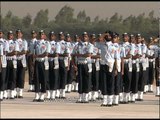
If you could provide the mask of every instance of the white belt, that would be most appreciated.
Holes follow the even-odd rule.
[[[132,60],[132,63],[136,63],[136,60]]]
[[[91,59],[91,62],[94,63],[95,63],[95,59]]]
[[[155,60],[153,59],[149,59],[149,62],[153,62]]]
[[[129,59],[124,59],[124,62],[127,63],[129,62]]]
[[[87,64],[87,61],[85,60],[78,60],[78,64]]]
[[[36,58],[36,62],[37,61],[41,62],[45,60],[45,58]]]

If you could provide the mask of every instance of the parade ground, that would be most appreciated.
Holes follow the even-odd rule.
[[[58,99],[54,101],[38,102],[31,102],[34,98],[34,92],[28,92],[28,83],[26,80],[25,84],[24,95],[23,93],[24,98],[22,99],[18,99],[10,100],[10,99],[2,101],[0,105],[1,110],[0,108],[1,115],[0,113],[0,118],[54,118],[71,118],[69,119],[76,118],[101,118],[99,119],[108,118],[151,118],[149,119],[156,118],[160,118],[160,108],[159,103],[160,105],[160,99],[159,97],[155,97],[155,84],[154,87],[154,93],[150,93],[144,94],[144,101],[136,101],[136,103],[123,104],[119,104],[119,106],[107,107],[101,107],[102,100],[99,100],[95,102],[85,103],[75,103],[78,98],[78,93],[76,92],[66,93],[66,98],[68,98],[64,100],[62,99]]]

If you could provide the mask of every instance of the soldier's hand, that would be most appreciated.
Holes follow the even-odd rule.
[[[36,58],[38,56],[34,55],[33,54],[33,58]]]
[[[118,73],[117,70],[115,70],[115,77]]]

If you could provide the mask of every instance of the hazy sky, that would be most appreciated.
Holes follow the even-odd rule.
[[[1,12],[4,17],[8,11],[11,10],[13,14],[19,16],[19,17],[23,17],[27,15],[28,12],[33,18],[34,18],[39,10],[44,9],[48,9],[49,11],[49,20],[54,19],[54,18],[62,7],[65,5],[67,5],[73,8],[74,8],[74,16],[75,18],[79,11],[85,10],[87,15],[91,17],[92,21],[96,16],[99,16],[101,18],[99,19],[104,18],[104,20],[107,16],[109,18],[116,12],[123,16],[124,18],[127,17],[132,14],[136,16],[144,12],[147,16],[149,12],[153,10],[155,11],[155,17],[160,17],[160,2],[104,2],[80,2],[64,2],[60,1],[62,2],[1,2]]]

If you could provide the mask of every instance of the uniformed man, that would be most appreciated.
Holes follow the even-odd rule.
[[[91,59],[92,65],[92,70],[91,85],[91,92],[89,92],[89,100],[96,101],[97,96],[98,98],[99,83],[99,77],[100,65],[99,61],[100,59],[100,55],[101,51],[96,47],[96,36],[95,34],[91,34],[90,38],[90,42],[93,46],[94,47],[93,49],[93,53],[91,58],[93,59]]]
[[[0,30],[0,101],[4,100],[3,99],[3,96],[5,88],[5,84],[6,72],[7,61],[6,60],[6,54],[8,53],[9,49],[8,43],[3,37],[3,32],[4,31]]]
[[[54,31],[50,31],[49,36],[49,37],[51,48],[50,52],[48,56],[49,56],[49,80],[50,90],[50,94],[51,94],[49,99],[54,100],[55,100],[56,90],[58,89],[59,81],[59,62],[58,58],[60,53],[60,45],[57,41],[56,43],[56,36]]]
[[[22,38],[23,36],[23,34],[21,30],[19,29],[17,29],[16,32],[16,40],[19,45],[19,52],[17,54],[17,68],[16,87],[17,97],[19,98],[23,98],[24,81],[25,75],[25,70],[27,65],[26,60],[26,55],[28,48],[28,44],[26,40]]]
[[[156,55],[155,66],[156,66],[155,71],[156,75],[155,73],[156,85],[156,94],[154,94],[158,97],[160,97],[160,45],[157,45]],[[158,36],[157,40],[154,41],[159,44],[160,42],[160,38]]]
[[[117,51],[116,55],[115,68],[115,76],[114,89],[113,104],[114,105],[116,105],[116,107],[119,103],[119,93],[123,91],[121,91],[122,87],[121,89],[122,85],[122,76],[124,73],[124,63],[123,59],[125,56],[125,51],[124,47],[120,46],[119,41],[120,43],[119,39],[119,35],[118,33],[114,33],[112,34],[113,44],[116,48],[116,53]]]
[[[72,83],[72,91],[74,92],[78,92],[78,70],[76,68],[78,67],[74,67],[75,75],[75,77]],[[76,35],[74,37],[74,50],[77,46],[78,48],[78,43],[81,42],[80,36]],[[71,60],[75,61],[75,62],[77,66],[77,57],[76,56],[71,58],[73,59]]]
[[[65,36],[63,32],[60,32],[59,35],[60,52],[59,57],[59,88],[58,86],[59,92],[57,89],[57,93],[56,97],[58,97],[63,99],[67,98],[65,96],[65,86],[67,82],[67,71],[69,68],[69,54],[70,52],[66,42],[65,41]]]
[[[70,52],[69,55],[69,65],[67,73],[67,79],[66,88],[65,89],[67,93],[70,93],[71,92],[72,84],[75,74],[74,76],[75,73],[74,70],[73,62],[71,62],[72,60],[72,53],[75,45],[73,44],[72,39],[70,35],[71,34],[66,34],[66,39],[65,40],[67,44],[67,48],[68,47]]]
[[[82,35],[82,41],[84,42],[79,42],[77,47],[75,48],[73,53],[75,57],[76,56],[77,56],[78,66],[77,64],[78,70],[78,86],[79,100],[78,98],[77,103],[86,103],[90,102],[88,100],[88,94],[90,91],[91,77],[92,69],[91,56],[93,53],[93,46],[90,42],[89,44],[89,37],[87,32],[84,32]],[[74,64],[75,66],[75,63]]]
[[[149,53],[148,57],[149,59],[149,75],[148,88],[148,92],[153,92],[153,88],[154,76],[155,72],[154,74],[155,70],[154,71],[155,66],[155,48],[156,48],[153,37],[150,37],[150,43],[148,46],[149,51],[148,49]]]
[[[9,47],[9,52],[7,54],[7,70],[6,77],[5,86],[5,90],[6,90],[10,90],[8,92],[10,93],[9,97],[10,99],[14,99],[15,97],[14,89],[16,88],[16,78],[17,72],[16,74],[17,70],[17,54],[19,51],[19,46],[18,42],[13,40],[14,38],[13,31],[9,31],[7,36]],[[7,98],[8,96],[7,92],[5,91],[4,94],[4,98]]]
[[[35,53],[35,47],[37,40],[37,35],[36,31],[32,30],[31,33],[32,37],[30,41],[28,43],[28,52],[27,57],[28,57],[27,61],[28,65],[29,81],[29,88],[28,92],[34,92],[35,88],[34,83],[34,72],[35,62],[35,58],[33,58],[33,56]]]
[[[44,30],[42,30],[39,32],[40,40],[37,41],[35,49],[35,53],[34,57],[36,58],[35,65],[35,71],[36,71],[35,75],[36,73],[35,77],[36,75],[35,82],[35,97],[33,101],[35,101],[44,102],[44,98],[46,91],[47,77],[46,72],[49,68],[49,65],[47,57],[49,52],[50,52],[50,50],[46,41],[44,40],[46,36]]]
[[[136,40],[134,35],[131,34],[130,37],[130,42],[133,49],[134,47],[134,51],[131,52],[133,52],[132,55],[133,55],[132,58],[132,73],[131,86],[131,90],[130,88],[131,93],[131,95],[130,93],[131,99],[128,101],[134,103],[136,99],[136,95],[138,92],[138,83],[139,79],[140,65],[140,56],[142,55],[141,50],[141,46],[136,45],[138,44]]]
[[[132,55],[134,50],[130,43],[129,42],[129,37],[128,33],[124,33],[123,35],[122,33],[123,43],[122,45],[125,49],[126,57],[124,57],[124,68],[123,83],[123,92],[124,90],[123,98],[123,102],[119,102],[121,103],[125,103],[124,104],[128,103],[130,95],[131,80],[132,76]]]

